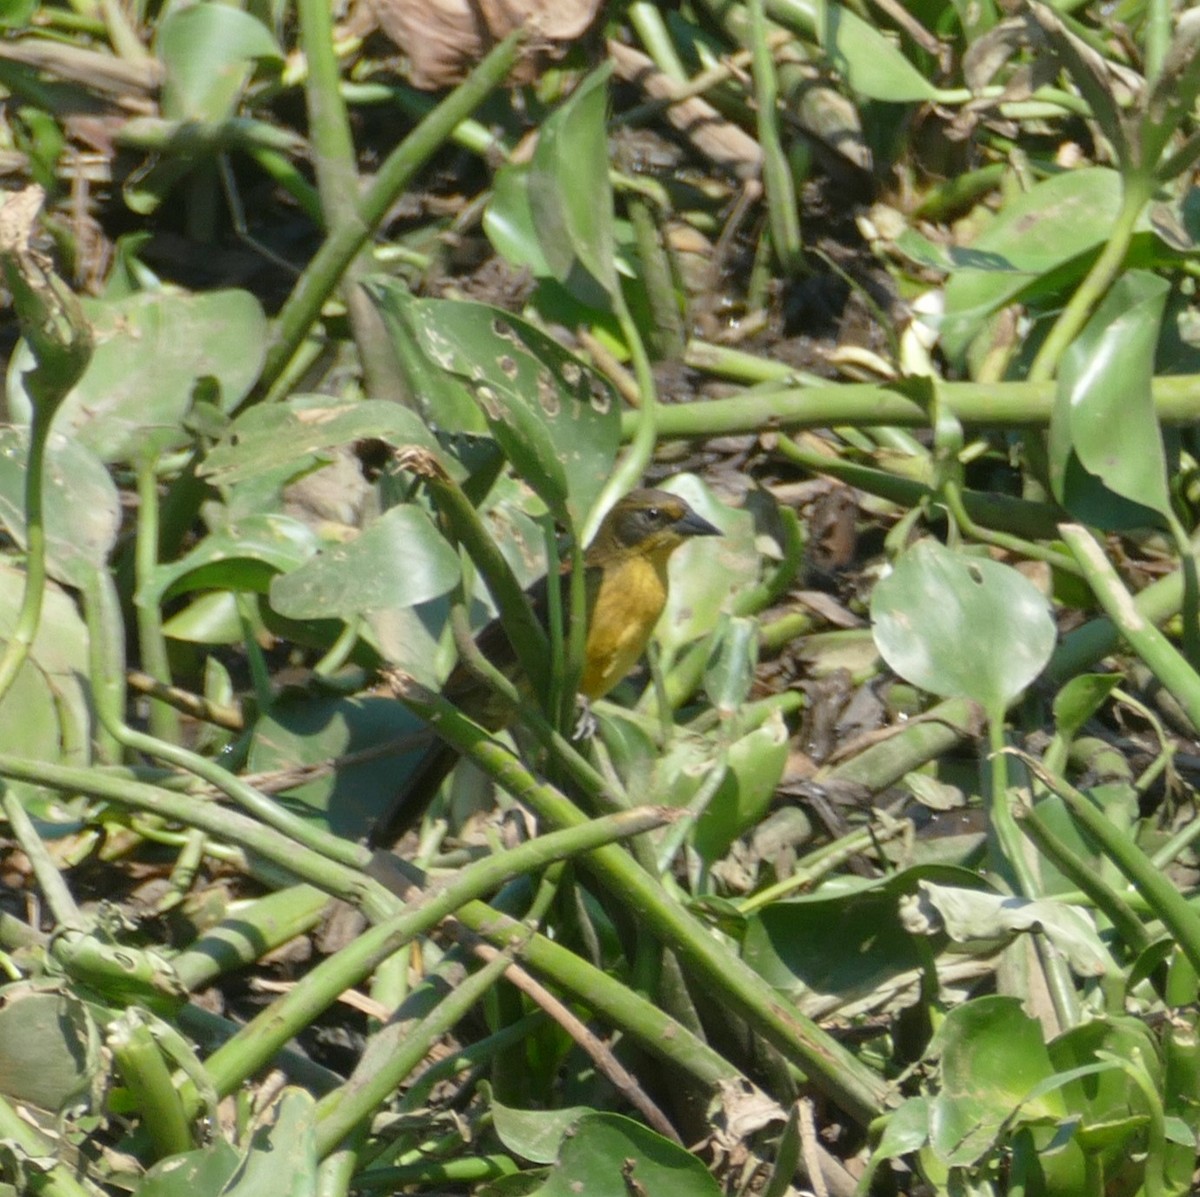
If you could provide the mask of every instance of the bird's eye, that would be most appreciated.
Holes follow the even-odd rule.
[[[654,523],[658,523],[662,517],[662,512],[660,508],[653,506],[645,509],[645,514],[648,521]]]

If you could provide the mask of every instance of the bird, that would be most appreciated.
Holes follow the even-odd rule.
[[[674,551],[691,538],[721,535],[720,529],[694,511],[683,498],[662,489],[642,488],[631,491],[610,509],[584,554],[587,629],[579,694],[588,702],[604,697],[632,671],[645,650],[667,602],[669,590],[668,563]],[[459,758],[451,746],[438,740],[421,758],[394,806],[379,821],[370,835],[372,846],[395,841],[418,820]],[[517,712],[462,663],[450,674],[442,693],[487,729],[496,731],[511,722]],[[521,685],[515,653],[498,619],[481,630],[476,642],[483,655],[502,672]],[[547,623],[548,587],[544,578],[529,591],[534,608],[543,624]],[[559,589],[564,598],[569,592],[569,571]]]

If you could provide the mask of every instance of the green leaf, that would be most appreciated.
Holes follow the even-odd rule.
[[[764,724],[737,740],[729,749],[726,775],[709,804],[697,821],[693,839],[696,850],[705,861],[711,863],[723,857],[735,840],[760,820],[769,807],[787,762],[789,738],[787,727],[777,711]]]
[[[536,277],[547,277],[553,274],[542,248],[529,192],[529,168],[527,164],[511,163],[501,167],[495,174],[492,195],[483,216],[483,228],[494,248],[512,265],[527,267]]]
[[[938,912],[930,920],[933,925],[940,925],[956,943],[1006,940],[1019,933],[1043,933],[1081,978],[1116,974],[1115,964],[1101,943],[1094,924],[1083,910],[1059,902],[1023,899],[955,886],[938,885],[927,881],[920,881],[921,903]]]
[[[48,571],[55,580],[81,589],[96,570],[105,568],[120,527],[121,515],[117,490],[105,467],[84,445],[56,433],[49,440],[46,454],[43,495]],[[0,521],[20,546],[26,546],[25,491],[28,460],[28,431],[23,428],[0,428]]]
[[[31,652],[13,686],[0,702],[0,750],[65,764],[85,762],[90,758],[92,719],[87,682],[89,675],[88,635],[73,601],[55,585],[48,584],[43,596],[42,614]],[[0,564],[0,643],[13,635],[24,589],[24,574],[9,564]]]
[[[148,573],[134,600],[141,606],[154,606],[171,597],[194,590],[222,590],[266,593],[275,575],[297,568],[314,556],[320,546],[317,537],[308,525],[292,517],[274,514],[247,516],[211,533],[183,557],[156,567]]]
[[[268,333],[260,303],[247,292],[234,290],[195,295],[176,293],[142,293],[117,301],[88,301],[83,306],[92,323],[96,347],[86,371],[69,392],[55,418],[55,430],[79,440],[105,462],[130,462],[191,441],[183,420],[201,387],[206,396],[215,390],[220,410],[231,411],[248,393],[260,373]],[[20,379],[33,360],[23,342],[13,354],[8,379],[14,418],[28,423],[31,404]]]
[[[230,485],[278,468],[281,461],[295,464],[295,475],[307,472],[314,464],[330,456],[330,451],[363,439],[377,438],[396,448],[416,446],[436,453],[437,443],[417,414],[390,402],[369,399],[347,404],[321,395],[295,395],[283,403],[253,406],[238,416],[226,430],[220,442],[209,451],[198,472],[216,484]]]
[[[900,48],[873,25],[848,9],[832,3],[820,4],[819,0],[812,6],[820,12],[818,30],[821,44],[836,70],[844,77],[850,89],[865,98],[895,103],[916,103],[934,101],[939,91],[904,55]]]
[[[585,1115],[591,1112],[587,1107],[573,1107],[551,1110],[522,1110],[509,1107],[493,1099],[490,1104],[495,1133],[506,1148],[523,1159],[536,1163],[554,1163],[558,1157],[561,1145],[573,1126]]]
[[[589,1113],[580,1118],[572,1134],[564,1139],[556,1166],[551,1170],[544,1184],[533,1192],[539,1197],[627,1197],[631,1191],[674,1197],[719,1197],[720,1188],[697,1156],[630,1119],[609,1113]]]
[[[1117,528],[1147,523],[1147,507],[1165,517],[1170,511],[1166,458],[1151,390],[1163,314],[1170,285],[1166,280],[1144,271],[1129,271],[1118,279],[1077,338],[1067,348],[1060,365],[1049,439],[1051,478],[1055,496],[1075,517],[1104,527]],[[1127,502],[1114,505],[1112,494]]]
[[[269,589],[272,608],[291,619],[339,618],[345,620],[385,608],[412,606],[448,592],[460,578],[459,557],[421,509],[410,505],[391,508],[351,542],[328,548],[291,573],[275,578]]]
[[[63,1111],[71,1102],[86,1098],[101,1071],[100,1038],[88,1006],[69,993],[37,988],[32,982],[20,981],[0,989],[0,1092],[10,1102],[55,1112]]]
[[[1059,289],[1068,279],[1056,273],[1071,263],[1081,275],[1086,263],[1077,260],[1106,243],[1121,206],[1121,176],[1110,168],[1090,167],[1051,176],[1005,204],[999,213],[969,248],[976,266],[955,272],[945,287],[945,311],[940,323],[941,345],[952,358],[959,361],[986,318],[998,308],[1052,278]],[[956,260],[962,260],[962,250],[955,253]]]
[[[615,264],[615,232],[606,125],[607,111],[607,83],[614,64],[608,61],[585,79],[566,102],[542,124],[528,174],[528,195],[536,232],[545,261],[556,278],[592,306],[605,308],[619,286]]]
[[[919,880],[926,878],[966,886],[983,884],[973,871],[940,865],[920,865],[880,880],[840,880],[836,891],[827,886],[814,895],[773,903],[748,919],[742,945],[745,960],[774,987],[797,997],[809,992],[852,999],[871,992],[902,973],[922,966],[927,957],[901,921],[899,910],[900,897],[914,893]]]
[[[1053,704],[1053,715],[1058,733],[1065,740],[1071,740],[1091,717],[1096,713],[1116,688],[1122,684],[1122,677],[1118,674],[1081,674],[1068,681],[1055,696]]]
[[[1013,568],[987,559],[953,552],[928,538],[907,549],[890,573],[877,584],[871,598],[872,633],[882,657],[899,676],[940,697],[967,697],[980,703],[989,713],[1005,709],[1043,670],[1055,645],[1056,630],[1045,597]]]
[[[137,1187],[138,1197],[207,1197],[224,1193],[226,1185],[235,1175],[240,1162],[238,1153],[225,1139],[218,1137],[214,1142],[203,1148],[161,1160],[148,1171]]]
[[[219,122],[233,115],[244,87],[258,60],[283,62],[283,54],[269,30],[253,16],[223,3],[202,2],[172,9],[159,25],[155,48],[166,72],[162,92],[162,115],[169,120]]]
[[[683,497],[695,511],[720,529],[721,537],[699,538],[685,543],[671,556],[668,601],[656,631],[656,640],[668,654],[676,651],[714,630],[738,593],[758,583],[762,566],[753,515],[745,510],[730,507],[718,500],[704,481],[694,474],[680,474],[666,481],[663,487]]]
[[[425,354],[439,367],[460,379],[472,392],[497,443],[516,471],[557,515],[580,525],[611,471],[620,437],[619,398],[606,380],[533,325],[489,305],[447,300],[414,300],[401,285],[385,279],[372,279],[366,287],[392,328],[400,320],[412,331]]]
[[[282,793],[278,799],[290,809],[326,826],[334,834],[353,840],[363,837],[393,804],[408,772],[428,750],[430,733],[426,725],[400,703],[385,698],[292,694],[282,696],[256,724],[249,755],[249,768],[258,772],[286,771],[352,756],[357,758]],[[379,751],[390,745],[396,746],[394,751]]]
[[[1020,1107],[1023,1121],[1062,1119],[1068,1112],[1060,1092],[1054,1089],[1027,1103],[1029,1095],[1054,1072],[1038,1021],[1025,1014],[1017,997],[978,997],[948,1011],[930,1046],[929,1055],[940,1056],[941,1092],[933,1099],[931,1113],[931,1147],[946,1165],[970,1166],[992,1147],[1006,1122]]]
[[[269,1112],[258,1121],[236,1175],[220,1191],[221,1197],[316,1197],[318,1160],[316,1152],[315,1119],[315,1100],[309,1093],[290,1085],[282,1091]]]

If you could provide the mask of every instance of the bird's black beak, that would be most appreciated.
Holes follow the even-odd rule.
[[[673,530],[679,535],[685,537],[722,535],[721,530],[689,508],[686,514],[674,523]]]

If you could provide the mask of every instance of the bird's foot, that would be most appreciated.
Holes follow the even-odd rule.
[[[571,738],[574,743],[590,739],[596,734],[598,725],[589,700],[584,694],[576,694],[576,703],[577,719],[572,731]]]

